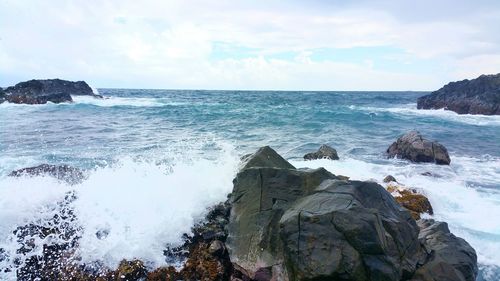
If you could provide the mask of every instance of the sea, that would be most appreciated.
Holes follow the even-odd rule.
[[[182,244],[182,235],[203,218],[210,206],[225,200],[232,189],[232,180],[237,173],[240,156],[254,151],[262,146],[269,145],[297,167],[324,167],[333,173],[348,176],[352,179],[382,182],[385,176],[392,175],[402,184],[425,194],[433,205],[434,215],[428,217],[447,222],[453,234],[467,240],[477,251],[479,266],[479,280],[500,280],[500,116],[460,115],[444,110],[417,110],[416,100],[426,92],[248,91],[117,89],[97,89],[104,99],[74,95],[74,103],[33,105],[0,104],[0,280],[16,280],[16,272],[30,256],[40,254],[46,244],[58,243],[57,235],[49,235],[43,239],[24,240],[15,234],[18,228],[30,224],[71,229],[78,240],[76,254],[82,263],[97,263],[113,268],[123,259],[142,259],[151,269],[168,263],[164,255],[165,246]],[[392,142],[409,130],[418,130],[427,138],[438,141],[449,149],[452,165],[416,164],[398,159],[387,159],[385,151]],[[49,177],[8,177],[11,171],[44,163],[70,165],[86,171],[87,179],[78,184],[71,185]],[[325,160],[303,161],[303,154],[317,150],[322,143],[336,148],[340,157],[338,161]]]

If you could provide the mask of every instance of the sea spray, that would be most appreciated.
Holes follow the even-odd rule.
[[[128,158],[121,159],[103,168],[97,168],[91,172],[87,180],[77,186],[69,186],[50,177],[25,177],[17,178],[5,177],[0,179],[0,222],[0,247],[1,251],[0,264],[0,279],[16,280],[15,271],[24,266],[31,256],[41,255],[44,244],[60,244],[64,242],[56,236],[42,239],[32,236],[21,241],[13,233],[18,227],[31,224],[49,226],[52,218],[62,210],[56,206],[67,198],[68,192],[74,192],[76,198],[68,203],[75,216],[69,222],[71,228],[78,231],[78,246],[75,253],[79,262],[89,264],[98,262],[106,267],[115,268],[122,259],[142,259],[149,267],[154,268],[166,264],[163,252],[167,246],[180,245],[182,235],[189,232],[196,221],[202,218],[208,207],[225,200],[232,187],[232,179],[235,175],[238,159],[232,147],[222,145],[216,156],[209,159],[194,157],[188,151],[182,156],[177,156],[175,163],[157,165],[156,161],[135,160]],[[33,237],[35,245],[32,251],[22,255],[18,254],[22,242]]]

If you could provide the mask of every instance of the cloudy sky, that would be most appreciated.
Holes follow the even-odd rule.
[[[0,0],[0,86],[6,86],[32,78],[60,78],[72,80],[85,80],[97,87],[193,89],[356,90],[434,90],[449,81],[476,77],[482,73],[500,73],[500,1],[423,0],[419,1],[324,1],[317,0],[291,1],[242,1],[233,0],[191,1],[108,0],[52,1]]]

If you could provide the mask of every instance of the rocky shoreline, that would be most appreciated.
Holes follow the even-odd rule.
[[[453,111],[459,114],[471,114],[494,115],[500,115],[500,74],[494,75],[482,75],[476,79],[451,82],[440,89],[417,99],[417,109],[444,109]]]
[[[374,182],[352,180],[340,175],[335,175],[322,168],[314,169],[297,169],[267,145],[252,154],[244,156],[238,173],[233,181],[233,190],[226,201],[211,208],[203,221],[193,227],[192,234],[185,234],[183,245],[165,249],[166,260],[184,263],[181,269],[170,266],[151,269],[141,260],[123,260],[116,269],[109,269],[97,264],[80,264],[74,252],[78,245],[78,229],[60,228],[75,219],[70,206],[75,197],[72,192],[59,205],[61,215],[54,217],[54,228],[46,228],[31,224],[17,228],[15,232],[20,241],[27,241],[20,250],[30,254],[30,239],[44,239],[54,234],[66,242],[55,245],[45,245],[42,255],[34,255],[17,269],[18,280],[155,280],[230,280],[234,281],[309,280],[411,280],[416,281],[475,280],[478,271],[476,252],[466,241],[450,233],[446,223],[422,218],[422,214],[432,215],[432,207],[426,197],[417,190],[406,187],[391,176],[384,178],[385,187]],[[47,174],[72,184],[85,179],[84,172],[68,166],[41,165],[12,172],[11,176]],[[332,150],[324,147],[313,157],[334,159]],[[95,233],[105,239],[107,233]],[[75,175],[75,181],[67,180]],[[324,156],[320,151],[329,151]]]

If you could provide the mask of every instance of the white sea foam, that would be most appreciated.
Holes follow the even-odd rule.
[[[358,106],[352,105],[348,107],[352,110],[359,110],[366,111],[374,113],[382,112],[386,112],[403,115],[418,116],[423,116],[439,118],[444,119],[450,121],[468,124],[472,125],[485,126],[500,126],[500,115],[491,115],[493,116],[485,115],[459,114],[449,110],[440,109],[436,110],[425,110],[417,109],[417,105],[414,103],[401,107],[389,107],[383,108],[364,106]]]
[[[107,96],[101,99],[88,96],[72,96],[74,103],[72,104],[88,104],[103,107],[125,106],[142,107],[156,107],[163,106],[166,104],[161,102],[155,98],[137,98],[121,97]],[[63,104],[66,105],[72,105],[70,104]]]
[[[78,254],[84,262],[100,261],[112,268],[117,266],[120,260],[138,258],[144,260],[149,266],[154,267],[166,264],[163,252],[167,244],[180,244],[182,234],[188,232],[195,221],[202,218],[207,207],[224,200],[232,188],[232,179],[235,175],[238,159],[230,148],[224,148],[216,158],[211,160],[192,158],[178,161],[173,165],[160,165],[128,159],[123,159],[111,166],[99,168],[92,172],[87,180],[76,186],[70,186],[47,177],[0,178],[0,248],[4,249],[11,258],[0,262],[0,268],[10,267],[20,245],[11,233],[18,226],[50,219],[53,215],[54,204],[63,199],[67,191],[74,190],[77,198],[71,205],[76,215],[75,227],[81,227]],[[10,273],[0,273],[0,279],[15,279],[15,270]],[[100,239],[95,235],[99,231],[107,231],[107,236]],[[41,250],[41,244],[48,241],[35,241]]]
[[[435,219],[448,222],[450,228],[454,234],[465,239],[476,249],[479,262],[484,266],[500,266],[500,204],[500,194],[496,191],[471,186],[468,181],[484,183],[500,186],[500,159],[487,156],[482,158],[452,157],[452,166],[440,166],[432,164],[410,164],[403,161],[394,159],[382,164],[375,164],[345,157],[338,161],[323,160],[305,161],[291,161],[297,167],[323,167],[335,174],[347,175],[353,179],[381,181],[387,175],[392,175],[400,182],[410,187],[418,189],[427,195],[433,207]],[[420,175],[425,172],[432,172],[440,177],[433,177]],[[497,280],[498,276],[490,280]]]

